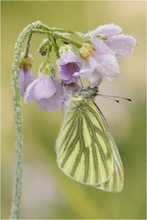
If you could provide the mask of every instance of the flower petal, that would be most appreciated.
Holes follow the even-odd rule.
[[[79,59],[76,54],[72,51],[69,51],[67,52],[62,53],[60,58],[57,60],[57,65],[62,66],[62,65],[66,65],[68,63],[73,63],[73,62],[77,63],[80,67],[81,63]]]
[[[74,52],[70,51],[62,53],[60,58],[57,61],[58,74],[59,78],[60,78],[65,82],[63,83],[68,84],[73,82],[77,82],[78,78],[74,76],[73,78],[73,75],[74,73],[79,71],[81,67],[81,63],[79,59],[75,54]]]
[[[56,93],[52,96],[48,98],[43,98],[39,100],[36,99],[36,103],[38,107],[41,111],[51,111],[51,112],[55,111],[55,109],[62,105],[63,97],[63,88],[59,82],[58,80],[54,79],[54,81],[56,88]]]
[[[25,96],[24,95],[29,84],[31,84],[31,83],[35,78],[32,72],[30,71],[32,70],[23,69],[25,68],[20,68],[19,71],[18,81],[19,85],[19,91],[21,96]]]
[[[68,80],[72,82],[77,81],[76,77],[75,80],[73,78],[72,80],[72,78],[73,74],[78,71],[79,71],[79,67],[74,63],[69,63],[67,64],[63,66],[62,65],[62,69],[59,73],[60,78],[64,79],[62,80],[67,80],[68,82]],[[71,81],[73,80],[74,80],[75,81]]]
[[[44,98],[48,98],[52,96],[56,91],[56,88],[53,78],[49,76],[40,76],[38,82],[33,88],[33,92],[34,98],[39,99],[37,100]]]
[[[58,106],[56,102],[54,102],[54,97],[49,97],[51,98],[45,99],[36,100],[36,103],[38,107],[40,110],[46,112],[44,111],[49,111],[53,112]]]
[[[88,57],[90,58],[86,59],[86,63],[85,67],[78,72],[74,74],[74,75],[82,77],[89,77],[89,79],[94,72],[98,75],[96,79],[97,83],[101,81],[100,80],[104,75],[107,79],[111,80],[116,77],[118,76],[119,72],[119,66],[116,58],[112,52],[110,50],[109,53],[103,53],[105,54],[99,53],[94,53],[96,54],[92,57]],[[91,77],[92,84],[94,84],[93,80]]]
[[[98,84],[100,84],[103,77],[102,75],[97,73],[97,71],[95,71],[88,77],[90,82],[90,87],[92,88],[98,86],[100,85]]]
[[[86,63],[84,67],[78,72],[76,72],[72,75],[77,76],[84,77],[88,77],[93,73],[97,66],[97,63],[95,59],[90,57],[91,58],[86,59]]]
[[[113,54],[109,53],[107,54],[100,55],[98,60],[97,61],[97,72],[103,76],[104,76],[108,79],[111,80],[116,77],[118,76],[119,72],[119,66],[116,58]]]
[[[19,71],[18,79],[19,89],[20,95],[23,96],[25,91],[24,84],[24,79],[25,77],[23,68],[20,68]]]
[[[27,87],[26,92],[24,98],[24,102],[27,104],[31,102],[34,97],[33,93],[33,89],[34,85],[38,83],[39,79],[38,77],[37,79],[36,79]]]
[[[126,35],[122,34],[120,35],[112,36],[107,39],[106,43],[113,52],[115,52],[115,56],[118,58],[120,57],[124,57],[128,56],[132,53],[134,45],[136,44],[136,40],[131,36]]]
[[[92,54],[91,55],[93,58],[93,54],[95,56],[99,54],[102,54],[113,53],[108,46],[109,45],[107,45],[100,39],[96,37],[94,38],[93,39],[93,40],[92,44],[95,50],[96,51]]]
[[[112,23],[110,24],[100,26],[96,29],[94,31],[94,36],[96,36],[100,35],[100,36],[105,38],[106,36],[106,38],[112,35],[114,35],[120,33],[122,31],[121,27]]]

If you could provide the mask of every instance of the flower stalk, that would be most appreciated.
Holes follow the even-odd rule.
[[[25,49],[25,53],[24,57],[27,58],[29,53],[30,44],[32,36],[32,32],[31,32],[28,37],[27,40]]]
[[[13,94],[13,98],[14,118],[15,140],[15,158],[13,187],[12,202],[11,210],[10,215],[10,219],[18,219],[19,215],[19,211],[21,202],[22,186],[22,156],[23,158],[22,151],[23,144],[22,131],[22,125],[21,106],[19,93],[18,82],[18,74],[20,57],[22,45],[27,36],[31,33],[32,25],[28,25],[21,33],[19,36],[15,45],[14,52],[14,57],[12,67],[12,75],[11,82]],[[32,24],[36,26],[36,23]]]

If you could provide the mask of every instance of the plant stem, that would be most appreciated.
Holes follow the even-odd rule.
[[[13,93],[13,99],[14,115],[14,119],[15,139],[15,155],[14,174],[13,186],[12,203],[10,217],[10,219],[18,219],[21,202],[22,186],[22,160],[23,156],[22,151],[23,146],[22,137],[22,123],[21,110],[21,106],[19,94],[18,81],[18,76],[19,64],[20,56],[22,45],[27,36],[32,32],[33,27],[38,28],[36,27],[39,23],[40,22],[36,22],[29,25],[23,30],[19,36],[15,45],[14,52],[14,57],[12,67],[12,77],[11,82]]]
[[[48,35],[54,38],[58,39],[62,39],[62,40],[71,44],[77,47],[77,48],[81,48],[82,47],[82,43],[79,43],[79,42],[72,39],[63,35],[62,33],[58,33],[57,31],[55,32],[51,30],[47,30],[37,29],[35,31],[35,29],[31,32],[34,33],[39,34],[43,34],[48,36]]]
[[[24,57],[27,58],[29,53],[30,44],[32,36],[32,33],[30,33],[27,39],[25,50],[25,52]]]

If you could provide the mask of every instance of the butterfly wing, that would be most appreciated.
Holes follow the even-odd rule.
[[[114,163],[113,150],[110,142],[108,133],[108,129],[106,125],[103,121],[101,115],[98,110],[92,102],[88,102],[78,101],[71,100],[69,107],[65,115],[64,121],[58,136],[56,144],[57,162],[62,171],[67,175],[77,181],[89,185],[99,185],[103,186],[111,177],[114,172]]]
[[[110,143],[110,146],[112,150],[113,158],[113,172],[109,180],[106,182],[100,185],[95,186],[95,187],[100,189],[103,190],[110,192],[118,192],[122,191],[124,183],[124,172],[123,167],[119,153],[117,147],[113,138],[111,134],[110,130],[106,121],[102,113],[99,108],[95,105],[97,109],[103,123],[106,128]]]

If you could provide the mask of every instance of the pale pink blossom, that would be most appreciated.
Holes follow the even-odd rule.
[[[31,83],[28,87],[26,91],[25,98],[24,96],[25,103],[28,103],[32,101],[32,99],[35,99],[37,105],[40,110],[45,111],[53,111],[60,106],[61,106],[63,98],[63,88],[60,82],[56,79],[50,76],[46,75],[41,75]]]
[[[21,96],[25,96],[24,95],[29,84],[32,83],[35,78],[33,74],[30,69],[20,68],[18,74],[18,79],[19,91]]]
[[[72,75],[76,72],[79,72],[81,68],[81,63],[79,59],[76,54],[72,51],[70,51],[62,53],[60,57],[57,61],[58,75],[60,79],[62,79],[65,84],[68,84],[73,82],[77,82],[79,78],[79,77]]]

